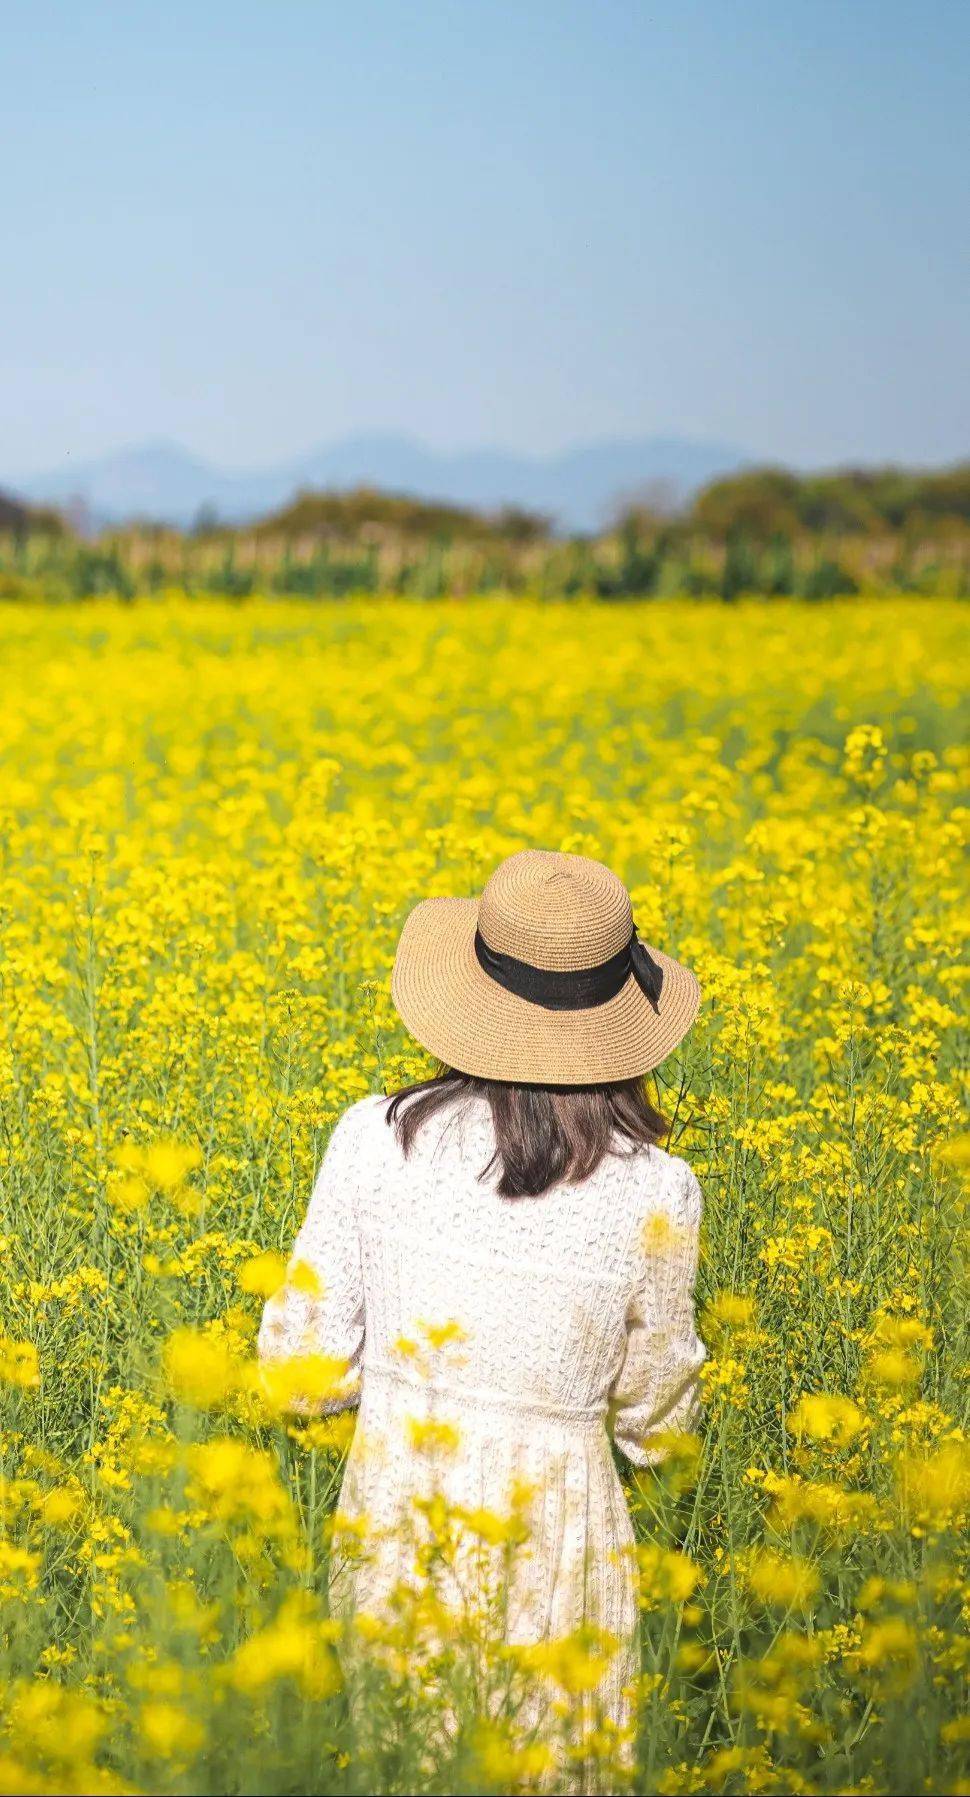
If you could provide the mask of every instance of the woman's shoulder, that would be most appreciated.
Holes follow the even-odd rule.
[[[685,1159],[653,1144],[646,1152],[647,1165],[650,1171],[648,1179],[644,1183],[644,1198],[647,1210],[659,1200],[664,1207],[676,1212],[685,1221],[699,1221],[702,1205],[700,1186],[692,1167]]]
[[[389,1101],[384,1094],[369,1094],[350,1105],[340,1114],[333,1128],[331,1140],[339,1139],[348,1142],[366,1137],[376,1137],[382,1129],[386,1133],[386,1108]]]
[[[332,1128],[326,1147],[327,1161],[334,1166],[346,1166],[366,1160],[372,1161],[382,1137],[391,1133],[385,1128],[384,1113],[387,1101],[382,1095],[369,1095],[347,1107],[338,1117]]]

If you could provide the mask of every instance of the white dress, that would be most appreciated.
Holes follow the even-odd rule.
[[[406,1160],[386,1119],[384,1098],[365,1099],[343,1115],[332,1135],[290,1265],[309,1264],[320,1281],[319,1296],[292,1279],[267,1303],[258,1346],[265,1362],[321,1353],[347,1362],[347,1379],[329,1408],[361,1402],[340,1500],[344,1518],[365,1517],[372,1554],[332,1574],[335,1608],[375,1612],[413,1568],[413,1501],[438,1488],[457,1511],[506,1513],[516,1489],[529,1488],[527,1551],[520,1552],[504,1615],[505,1635],[517,1643],[541,1643],[588,1625],[615,1638],[618,1646],[597,1696],[598,1709],[621,1725],[629,1711],[622,1692],[638,1671],[636,1578],[630,1519],[609,1446],[607,1424],[621,1452],[639,1466],[663,1457],[650,1438],[691,1426],[703,1349],[694,1330],[693,1297],[701,1203],[697,1180],[684,1162],[656,1148],[610,1153],[588,1181],[556,1186],[540,1197],[500,1198],[495,1174],[479,1178],[495,1149],[489,1109],[478,1097],[460,1099],[426,1123]],[[427,1332],[452,1322],[462,1337],[435,1348]],[[420,1427],[426,1420],[455,1427],[456,1438]]]

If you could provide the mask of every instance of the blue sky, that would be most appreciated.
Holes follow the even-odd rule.
[[[684,434],[734,443],[753,454],[805,463],[884,458],[948,460],[970,450],[968,287],[970,4],[962,0],[361,0],[167,0],[0,0],[4,274],[0,297],[0,473],[12,475],[163,435],[227,465],[261,464],[346,433],[405,430],[441,448],[487,442],[540,453],[599,435]]]

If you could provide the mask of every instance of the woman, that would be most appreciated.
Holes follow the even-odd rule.
[[[370,1098],[350,1108],[334,1131],[293,1256],[319,1278],[295,1277],[267,1304],[259,1347],[269,1363],[316,1352],[346,1365],[345,1381],[328,1407],[360,1401],[360,1417],[340,1503],[344,1518],[366,1517],[372,1555],[337,1572],[337,1603],[374,1612],[413,1570],[415,1508],[433,1487],[481,1533],[481,1516],[526,1510],[529,1548],[512,1572],[501,1625],[512,1642],[538,1644],[584,1627],[605,1631],[618,1643],[597,1695],[598,1709],[622,1727],[628,1717],[623,1691],[636,1672],[636,1586],[631,1525],[606,1434],[636,1466],[662,1458],[664,1434],[690,1425],[703,1350],[692,1321],[701,1195],[691,1170],[656,1146],[666,1124],[647,1102],[642,1080],[683,1038],[698,1012],[699,988],[691,971],[637,939],[628,891],[605,866],[577,855],[526,851],[501,863],[478,900],[431,899],[411,912],[400,940],[391,988],[401,1017],[445,1071],[393,1099]]]

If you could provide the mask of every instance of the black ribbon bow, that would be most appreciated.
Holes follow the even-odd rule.
[[[663,972],[659,963],[655,961],[634,931],[629,948],[633,974],[655,1011],[659,1011],[659,1004],[663,982]]]
[[[572,971],[554,971],[537,967],[491,949],[478,930],[475,936],[476,957],[485,973],[506,990],[527,1001],[551,1010],[577,1010],[593,1008],[607,1002],[618,994],[631,976],[635,979],[654,1010],[658,1011],[663,982],[663,970],[640,941],[635,930],[622,950],[605,962],[591,968]]]

